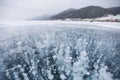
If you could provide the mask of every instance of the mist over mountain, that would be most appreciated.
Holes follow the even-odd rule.
[[[49,20],[50,18],[50,16],[48,15],[41,15],[43,16],[38,16],[33,18],[32,20]],[[30,20],[31,20],[31,19],[30,18]]]
[[[75,9],[69,10],[69,9],[58,14],[52,16],[51,19],[59,19],[74,18],[82,18],[80,19],[89,18],[96,18],[106,16],[110,14],[115,15],[120,14],[120,7],[105,8],[97,6],[87,6],[89,7],[85,7],[80,9]]]
[[[89,7],[80,8],[82,9],[77,9],[71,8],[66,10],[54,15],[50,16],[35,17],[33,20],[54,20],[59,19],[74,18],[79,18],[83,19],[88,18],[96,18],[103,17],[109,15],[109,14],[116,15],[120,14],[120,7],[117,7],[105,8],[97,6],[87,6]]]

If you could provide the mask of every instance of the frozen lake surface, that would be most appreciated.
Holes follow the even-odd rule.
[[[20,21],[16,22],[0,22],[0,80],[120,80],[120,23],[110,23],[102,22],[104,23],[96,22],[83,22],[61,21]]]

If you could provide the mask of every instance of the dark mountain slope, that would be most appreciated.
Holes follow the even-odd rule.
[[[51,19],[60,19],[73,18],[83,18],[81,19],[88,18],[94,18],[106,16],[106,15],[111,14],[115,15],[120,14],[120,7],[108,8],[109,9],[105,8],[104,8],[97,6],[87,6],[89,7],[85,7],[80,9],[75,9],[64,11],[58,14],[51,17]]]
[[[112,8],[108,8],[109,12],[110,13],[114,15],[120,14],[120,7],[114,7]]]

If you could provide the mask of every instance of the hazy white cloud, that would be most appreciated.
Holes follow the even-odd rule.
[[[120,5],[120,1],[118,0],[0,0],[0,13],[1,11],[0,18],[2,20],[21,20],[31,18],[36,16],[40,16],[44,14],[49,14],[47,15],[54,14],[63,10],[70,8],[79,8],[91,5],[94,5],[106,7],[118,6]]]

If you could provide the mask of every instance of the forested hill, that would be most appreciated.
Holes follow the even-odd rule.
[[[80,19],[89,18],[96,18],[106,16],[110,14],[111,14],[115,15],[120,14],[120,7],[105,8],[97,6],[87,6],[89,7],[85,7],[80,9],[74,9],[72,8],[59,13],[59,14],[54,15],[49,18],[52,19],[59,19],[74,18],[82,18]]]

